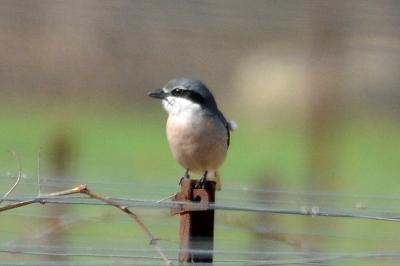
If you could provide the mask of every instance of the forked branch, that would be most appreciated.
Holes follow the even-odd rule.
[[[130,216],[139,226],[144,232],[150,240],[150,244],[154,246],[156,250],[164,261],[165,265],[172,265],[172,262],[170,261],[157,243],[158,239],[153,235],[149,229],[138,216],[127,207],[122,205],[115,201],[102,196],[88,189],[86,185],[83,184],[76,187],[69,189],[55,192],[45,195],[29,200],[10,204],[0,207],[0,212],[1,212],[17,208],[35,203],[45,204],[49,198],[60,197],[68,195],[77,194],[84,194],[91,198],[101,201],[108,205],[115,207],[119,209]],[[11,190],[12,191],[16,185],[15,184]]]

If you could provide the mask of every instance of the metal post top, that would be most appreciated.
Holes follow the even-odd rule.
[[[214,225],[214,214],[215,210],[209,208],[209,204],[215,202],[215,195],[216,181],[205,181],[204,188],[195,188],[198,181],[184,178],[181,182],[181,191],[176,194],[173,200],[177,202],[178,207],[172,208],[170,213],[173,215],[179,214],[180,220],[180,244],[179,261],[181,265],[200,265],[197,263],[212,263],[213,259]]]
[[[198,180],[183,179],[181,183],[181,191],[177,193],[173,199],[173,201],[182,202],[193,202],[193,205],[189,204],[182,204],[177,207],[171,208],[171,215],[182,214],[189,212],[196,211],[203,211],[208,210],[209,203],[213,203],[215,200],[215,195],[216,181],[205,181],[204,188],[194,188]]]

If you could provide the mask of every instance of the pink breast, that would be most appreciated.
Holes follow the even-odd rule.
[[[215,127],[214,124],[209,121],[202,121],[197,124],[188,123],[187,120],[174,116],[170,116],[167,122],[167,135],[171,150],[175,158],[184,168],[188,168],[193,172],[216,171],[223,162],[226,156],[227,148],[227,139],[226,130],[222,127]]]

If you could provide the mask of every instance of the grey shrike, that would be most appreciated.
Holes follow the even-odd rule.
[[[167,120],[166,131],[169,144],[174,158],[187,170],[182,178],[190,178],[190,174],[198,174],[202,175],[196,185],[197,188],[203,188],[206,180],[213,177],[217,183],[217,189],[220,185],[218,171],[225,159],[230,142],[230,133],[236,126],[234,122],[228,122],[218,108],[215,100],[209,89],[200,81],[187,78],[180,78],[169,81],[162,89],[155,90],[148,93],[150,97],[161,99],[164,107],[169,115]]]

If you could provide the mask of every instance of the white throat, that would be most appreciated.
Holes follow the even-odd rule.
[[[170,115],[189,115],[189,116],[197,112],[201,109],[200,105],[189,100],[184,98],[176,97],[173,96],[169,96],[162,100],[163,105],[165,109],[168,113]]]

